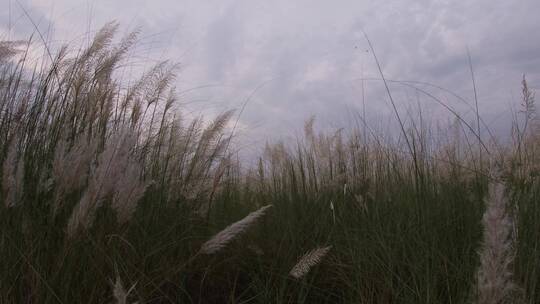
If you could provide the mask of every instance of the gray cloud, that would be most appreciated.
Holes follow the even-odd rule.
[[[359,1],[248,1],[161,1],[125,0],[113,1],[29,0],[21,2],[35,21],[39,20],[40,29],[45,30],[50,23],[54,24],[54,39],[62,41],[84,41],[84,32],[95,30],[109,20],[118,20],[126,31],[140,25],[142,30],[141,42],[134,54],[144,68],[146,60],[168,58],[181,62],[184,66],[178,82],[179,89],[210,85],[206,88],[193,91],[184,97],[191,110],[212,113],[240,105],[253,90],[263,84],[256,92],[241,121],[246,137],[259,138],[294,134],[306,118],[314,114],[330,125],[338,126],[353,111],[362,111],[360,78],[379,78],[377,68],[361,31],[368,33],[386,76],[390,79],[425,81],[445,87],[472,101],[473,95],[466,49],[470,49],[478,86],[480,110],[489,121],[510,107],[512,93],[518,99],[521,74],[527,74],[531,87],[540,87],[540,40],[536,15],[540,8],[540,2],[533,0],[510,2],[481,0],[471,1],[374,1],[370,3]],[[418,102],[435,118],[448,119],[448,112],[423,95],[418,101],[415,91],[402,85],[391,84],[401,113],[415,108]],[[365,81],[368,120],[375,125],[391,113],[380,81]],[[34,29],[22,14],[15,1],[11,0],[12,16],[18,16],[12,32],[13,36],[24,37]],[[422,85],[462,113],[470,109],[448,94]],[[0,15],[0,30],[7,31],[8,13],[4,10]]]

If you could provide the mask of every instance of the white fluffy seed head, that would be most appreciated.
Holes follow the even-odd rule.
[[[121,184],[127,180],[126,174],[136,174],[139,169],[135,165],[129,170],[129,164],[133,161],[130,154],[130,151],[136,143],[134,135],[130,130],[125,130],[117,133],[108,141],[103,152],[99,155],[97,165],[92,171],[87,188],[78,204],[75,206],[68,223],[67,233],[70,238],[75,236],[80,228],[88,229],[93,223],[96,211],[100,208],[107,197],[114,194],[115,190],[123,190],[119,188],[128,186],[128,185]],[[116,199],[115,209],[120,215],[119,219],[124,220],[128,220],[134,210],[136,203],[125,204],[125,196],[120,197],[117,194]],[[135,197],[141,198],[143,191],[143,187],[132,181],[138,181],[138,175],[129,177],[128,187],[135,187],[135,193],[127,193]]]
[[[296,279],[299,279],[304,276],[309,272],[312,267],[320,263],[324,257],[330,250],[333,246],[328,246],[326,247],[319,247],[315,249],[308,252],[303,256],[300,259],[290,272],[289,275]]]
[[[15,206],[22,196],[23,192],[24,168],[24,160],[22,156],[18,158],[17,139],[15,136],[9,146],[7,156],[3,163],[2,172],[2,186],[5,197],[5,206],[9,208]]]
[[[241,220],[234,223],[224,229],[218,233],[213,237],[202,245],[200,252],[204,254],[211,254],[215,253],[223,248],[235,238],[246,231],[250,227],[260,218],[261,218],[272,205],[267,205],[251,213],[247,216]]]
[[[113,294],[117,304],[126,304],[127,302],[127,293],[119,276],[117,276],[116,280],[113,286]]]
[[[142,167],[136,162],[130,160],[125,170],[121,179],[117,183],[115,191],[114,189],[113,199],[111,207],[117,213],[117,219],[120,224],[123,224],[129,221],[136,209],[138,203],[145,193],[148,184],[140,178]]]
[[[516,303],[517,299],[520,295],[520,289],[514,284],[512,266],[514,259],[515,252],[512,244],[512,220],[507,211],[507,204],[504,192],[504,186],[499,183],[492,183],[489,188],[489,195],[486,201],[486,209],[482,221],[484,230],[483,235],[482,247],[479,253],[480,259],[480,266],[477,272],[477,277],[476,304],[505,304]]]
[[[61,140],[56,147],[53,162],[53,177],[55,184],[55,197],[53,203],[53,215],[55,215],[62,206],[64,196],[74,191],[82,188],[86,182],[88,177],[88,171],[92,158],[95,153],[96,146],[94,141],[87,140],[86,135],[82,135],[68,151],[67,143],[65,140]]]
[[[137,283],[135,283],[126,291],[124,287],[123,283],[120,277],[121,276],[117,276],[114,284],[112,284],[113,290],[113,295],[116,301],[116,304],[128,304],[127,300],[130,294],[134,289]]]

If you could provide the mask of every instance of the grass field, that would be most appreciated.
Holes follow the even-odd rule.
[[[399,141],[369,135],[361,127],[327,133],[316,132],[313,119],[305,123],[305,135],[294,144],[275,143],[267,145],[254,167],[237,158],[232,127],[237,119],[236,112],[226,112],[209,121],[186,119],[173,108],[177,98],[173,86],[176,68],[167,62],[159,63],[128,85],[115,74],[136,39],[136,33],[115,40],[116,23],[105,26],[86,49],[74,50],[63,48],[48,55],[47,64],[30,60],[25,42],[0,42],[0,165],[2,169],[0,207],[0,303],[493,303],[540,303],[540,179],[539,128],[534,107],[534,96],[524,79],[522,86],[523,111],[515,114],[512,143],[505,146],[485,135],[480,139],[475,125],[458,118],[445,136],[435,136],[420,124],[404,125]]]

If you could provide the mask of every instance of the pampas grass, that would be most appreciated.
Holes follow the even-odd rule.
[[[26,59],[34,45],[18,43],[0,43],[0,212],[0,303],[109,303],[128,303],[135,287],[127,289],[119,277],[110,286],[104,276],[117,266],[125,277],[137,283],[137,297],[144,303],[428,303],[464,303],[477,294],[479,303],[508,301],[521,285],[532,304],[540,301],[540,259],[536,250],[540,243],[540,223],[537,127],[532,89],[523,82],[524,123],[514,125],[515,144],[492,154],[509,161],[506,185],[512,194],[512,208],[508,208],[505,197],[493,189],[485,210],[482,198],[489,181],[483,169],[489,168],[489,156],[478,158],[476,138],[458,120],[450,134],[428,129],[426,123],[411,116],[407,134],[415,155],[410,155],[402,141],[362,123],[335,131],[316,132],[314,117],[306,123],[303,137],[294,142],[269,142],[255,164],[239,156],[230,127],[231,111],[226,111],[209,120],[182,114],[173,85],[178,66],[163,60],[136,76],[130,48],[136,43],[137,30],[117,39],[118,23],[106,24],[85,49],[49,46],[50,56]],[[303,279],[324,259],[331,249],[333,260],[323,275],[313,276],[300,284],[288,278]],[[335,247],[318,247],[299,258],[294,253],[304,251],[303,244],[330,243]],[[246,246],[230,246],[249,230],[252,237]],[[210,238],[206,233],[213,227],[221,227],[240,219]],[[273,216],[257,229],[252,229],[272,207]],[[245,216],[264,201],[273,203]],[[515,225],[515,240],[508,239],[511,224]],[[227,256],[213,255],[227,247]],[[481,267],[477,268],[479,243]]]
[[[300,258],[296,264],[289,273],[289,275],[296,279],[299,279],[305,276],[310,270],[313,267],[320,263],[322,260],[328,253],[333,246],[328,246],[326,247],[319,247],[308,252]]]
[[[200,253],[205,254],[213,254],[224,248],[225,246],[240,235],[244,233],[255,223],[262,217],[263,217],[268,209],[272,207],[272,205],[267,205],[251,213],[241,220],[234,223],[222,230],[201,246]]]

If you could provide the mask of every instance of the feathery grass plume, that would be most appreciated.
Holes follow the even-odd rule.
[[[89,227],[93,221],[96,210],[101,206],[103,199],[102,191],[100,191],[99,181],[94,178],[78,203],[73,210],[67,225],[67,233],[70,238],[75,236],[81,225],[85,228]]]
[[[17,48],[20,46],[25,42],[22,41],[0,41],[0,63],[9,59],[16,55],[16,54],[20,52],[21,51]]]
[[[226,141],[222,140],[223,131],[230,119],[234,111],[227,111],[220,114],[205,128],[200,137],[194,154],[192,158],[187,176],[190,178],[199,178],[207,173],[212,163],[207,160],[214,160],[224,150]]]
[[[507,211],[506,200],[504,192],[504,185],[500,183],[493,183],[489,185],[489,195],[486,201],[486,208],[482,222],[484,227],[483,242],[480,252],[480,266],[477,271],[476,304],[505,304],[516,303],[520,295],[520,290],[513,281],[513,274],[512,267],[515,253],[512,242],[512,220]]]
[[[330,209],[332,213],[333,223],[336,224],[335,209],[333,202],[334,201],[330,201]]]
[[[107,143],[104,150],[99,156],[97,165],[92,174],[87,188],[81,199],[73,211],[69,220],[67,231],[69,237],[73,237],[81,226],[86,229],[90,227],[93,222],[96,210],[100,207],[107,196],[113,193],[116,188],[118,183],[123,179],[130,160],[130,150],[136,145],[136,139],[132,131],[128,130],[122,130],[112,136]]]
[[[137,283],[135,283],[126,291],[122,281],[119,275],[117,275],[116,280],[114,284],[113,285],[111,281],[111,284],[113,288],[113,295],[116,301],[116,304],[128,304],[127,300],[130,294],[134,289]]]
[[[15,206],[22,196],[23,190],[24,168],[24,161],[22,155],[18,160],[17,155],[17,141],[15,136],[9,146],[7,156],[3,163],[2,182],[2,186],[4,193],[5,200],[4,203],[7,208]]]
[[[213,237],[202,245],[200,252],[204,254],[211,254],[215,253],[223,248],[230,242],[235,238],[242,234],[260,218],[261,218],[272,205],[267,205],[251,213],[247,216],[241,220],[234,223],[224,229],[218,233]]]
[[[310,145],[314,145],[316,140],[313,126],[315,121],[315,117],[313,114],[304,124],[304,135],[308,141],[308,142]]]
[[[93,157],[96,151],[96,146],[94,141],[89,142],[86,135],[80,135],[73,147],[67,151],[67,143],[64,139],[58,143],[54,153],[53,166],[53,176],[55,184],[55,189],[53,205],[53,217],[61,207],[64,196],[74,191],[82,188],[86,182],[88,177],[88,170]]]
[[[299,279],[307,274],[313,266],[318,265],[333,246],[328,246],[326,247],[320,247],[315,249],[308,252],[303,256],[300,259],[290,272],[289,275],[296,279]]]
[[[362,194],[356,194],[353,196],[360,209],[361,209],[366,212],[368,212],[368,208],[366,200]]]
[[[80,62],[83,63],[92,58],[98,53],[102,51],[108,47],[111,43],[116,32],[117,32],[119,25],[118,23],[113,21],[106,24],[97,32],[93,39],[92,43],[82,54],[79,59]]]
[[[96,71],[94,78],[104,77],[105,80],[108,80],[117,66],[117,65],[123,57],[135,43],[138,35],[138,31],[133,31],[123,37],[118,46],[111,50],[109,50],[107,56],[101,59],[100,65]],[[114,37],[115,30],[110,34],[112,34],[111,38]]]
[[[148,184],[140,178],[142,170],[141,165],[134,160],[130,160],[121,177],[118,181],[114,191],[112,205],[112,209],[116,211],[117,219],[120,224],[124,224],[130,220],[137,206],[138,201],[142,198],[147,188]]]

